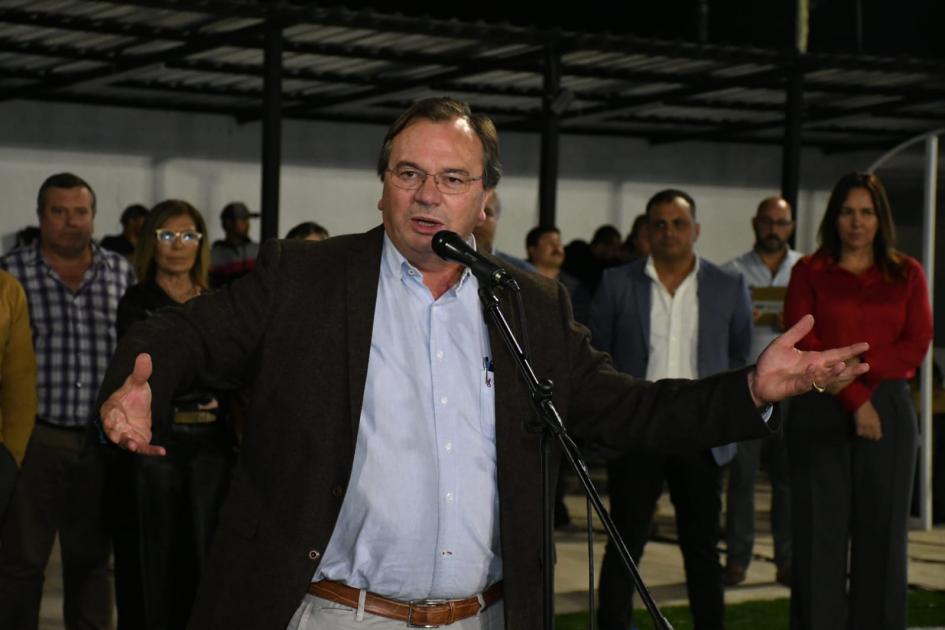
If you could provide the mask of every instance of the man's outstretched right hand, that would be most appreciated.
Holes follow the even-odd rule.
[[[151,391],[148,381],[152,372],[152,364],[150,355],[143,353],[137,356],[132,374],[128,376],[121,388],[113,392],[100,409],[104,432],[112,442],[129,451],[145,455],[163,456],[167,453],[163,447],[151,445]]]

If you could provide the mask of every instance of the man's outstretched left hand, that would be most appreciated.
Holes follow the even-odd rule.
[[[748,376],[749,389],[755,404],[759,407],[815,389],[822,391],[837,382],[850,381],[869,370],[869,364],[852,360],[870,348],[866,342],[823,351],[800,351],[794,346],[813,328],[814,318],[807,314],[792,327],[769,344],[759,357],[756,367]]]

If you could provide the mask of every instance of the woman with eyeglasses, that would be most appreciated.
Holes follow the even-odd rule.
[[[117,501],[126,507],[119,519],[126,527],[116,527],[116,590],[120,627],[181,628],[185,626],[216,522],[217,514],[227,491],[232,455],[232,430],[224,419],[218,393],[195,389],[175,398],[164,432],[155,431],[155,439],[168,449],[165,457],[142,457],[129,454],[128,470],[134,483]],[[169,199],[154,206],[141,232],[135,260],[139,283],[129,288],[119,303],[117,321],[119,338],[135,323],[164,308],[176,308],[208,290],[209,251],[204,218],[189,202]],[[166,343],[176,343],[171,330]]]
[[[895,232],[890,206],[883,186],[876,174],[852,173],[841,178],[832,191],[819,231],[820,249],[795,264],[785,300],[784,322],[789,327],[807,313],[815,315],[815,329],[797,345],[800,350],[816,350],[856,340],[868,341],[871,347],[861,358],[870,365],[869,373],[825,389],[813,383],[814,390],[792,400],[785,426],[788,439],[792,503],[792,555],[791,628],[797,630],[852,628],[859,630],[905,628],[907,588],[906,563],[907,525],[916,456],[917,421],[907,382],[927,352],[933,331],[926,279],[920,263],[895,249]]]

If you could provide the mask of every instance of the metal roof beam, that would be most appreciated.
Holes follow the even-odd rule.
[[[461,52],[443,53],[432,54],[400,49],[389,49],[352,44],[343,44],[312,42],[301,42],[287,38],[283,45],[286,52],[347,58],[356,58],[416,65],[447,66],[470,62],[469,56]],[[475,60],[482,72],[493,70],[509,70],[541,72],[540,53],[537,49],[531,53],[537,60],[526,64],[522,60],[496,57],[485,57]],[[493,46],[491,42],[473,41],[472,45],[485,46]]]
[[[109,106],[158,111],[170,109],[199,114],[224,115],[238,118],[250,114],[256,107],[211,105],[177,100],[158,101],[153,98],[112,97],[96,94],[52,93],[38,96],[36,100],[51,102],[63,102],[101,106]],[[362,124],[389,125],[391,116],[357,113],[319,112],[314,114],[295,114],[291,119],[321,122],[336,122]],[[805,141],[804,146],[831,152],[838,152],[883,149],[893,146],[896,142],[876,141]],[[625,137],[649,140],[653,134],[640,130],[615,129],[609,127],[575,126],[560,129],[562,134],[607,137]],[[759,138],[735,138],[722,140],[730,143],[780,146],[781,139],[773,136],[771,139]],[[537,123],[502,124],[501,133],[515,132],[528,133],[538,133]],[[680,131],[678,141],[691,140],[691,134]]]
[[[243,76],[251,78],[261,78],[263,74],[262,64],[251,64],[227,62],[219,62],[206,59],[182,59],[164,64],[170,69]],[[283,78],[326,83],[336,83],[358,85],[374,85],[388,81],[394,81],[394,79],[386,79],[381,77],[357,75],[351,73],[311,70],[304,68],[295,68],[283,66]]]
[[[106,50],[84,48],[68,45],[56,45],[42,44],[31,41],[14,41],[7,39],[0,41],[0,52],[7,53],[46,57],[61,59],[65,62],[72,63],[78,60],[96,61],[106,63],[112,63],[117,60],[119,53]]]
[[[261,99],[262,91],[257,88],[241,88],[230,86],[189,85],[179,82],[168,82],[156,80],[139,80],[133,78],[114,83],[114,87],[155,91],[166,91],[192,95],[218,96],[256,100]],[[712,120],[679,116],[644,116],[629,114],[614,118],[609,121],[617,124],[640,123],[656,126],[709,127],[720,133],[735,133],[744,132],[744,125],[737,122]],[[841,133],[880,136],[901,136],[901,132],[867,127],[842,126],[832,130]],[[492,115],[517,117],[537,115],[537,108],[531,112],[518,108],[486,107],[480,109]],[[289,91],[285,97],[287,101],[294,101],[302,105],[308,102],[319,104],[319,99],[298,91]],[[0,76],[10,76],[16,78],[40,78],[44,75],[27,71],[6,72],[0,68]],[[945,115],[925,114],[918,118],[938,121],[945,120]],[[252,110],[244,109],[240,111],[245,115]],[[562,129],[571,129],[576,127],[572,125]]]
[[[805,113],[802,125],[805,129],[846,119],[864,114],[869,115],[891,113],[907,116],[908,112],[899,112],[899,108],[912,105],[907,99],[899,98],[886,103],[878,105],[874,104],[844,109],[840,112],[833,108],[828,112],[823,110],[818,111],[805,108]],[[723,133],[713,131],[696,134],[690,139],[695,140],[710,141],[728,139],[724,137],[732,134],[741,136],[745,134],[782,128],[784,124],[783,116],[773,120],[747,124]],[[654,139],[654,143],[662,143],[677,142],[678,138],[665,138],[659,137]]]

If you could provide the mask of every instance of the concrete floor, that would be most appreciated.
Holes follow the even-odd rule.
[[[558,613],[588,610],[588,572],[586,539],[584,535],[585,502],[582,496],[571,494],[566,499],[574,524],[568,529],[556,533],[557,548],[556,589],[555,606]],[[665,493],[657,511],[658,538],[648,543],[641,567],[642,576],[659,606],[686,605],[685,579],[680,552],[676,543],[673,507]],[[759,483],[756,494],[758,532],[753,559],[744,584],[726,590],[726,603],[789,597],[789,590],[775,582],[775,571],[767,508],[770,503],[770,487],[765,483]],[[910,585],[927,589],[945,591],[945,527],[940,526],[928,532],[910,532],[908,549]],[[48,569],[41,611],[40,630],[63,630],[62,615],[62,585],[58,546],[54,550]],[[605,542],[602,528],[595,518],[594,534],[595,573],[599,571]]]
[[[676,539],[674,508],[665,492],[659,503],[656,516],[657,532],[654,540],[648,542],[640,566],[641,574],[658,606],[688,605],[682,557]],[[557,614],[588,610],[588,571],[586,533],[586,502],[582,496],[569,495],[566,500],[572,519],[572,526],[556,534],[557,555],[555,604]],[[765,600],[790,597],[790,590],[776,582],[773,545],[769,522],[770,486],[765,482],[759,482],[756,491],[756,538],[752,562],[748,570],[746,581],[739,586],[725,589],[725,601],[730,604],[753,600]],[[909,563],[908,572],[910,586],[930,590],[945,591],[945,526],[939,526],[929,531],[914,531],[909,533],[908,554]],[[603,554],[606,536],[595,514],[594,527],[595,589]],[[723,542],[721,560],[723,566],[725,561]]]

